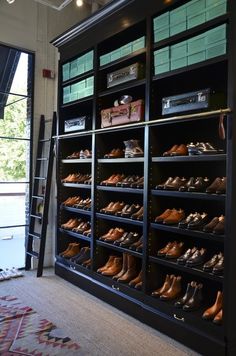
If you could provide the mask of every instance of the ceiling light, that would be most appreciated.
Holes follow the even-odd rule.
[[[15,0],[7,0],[8,3],[11,4],[15,2]]]
[[[76,0],[76,4],[79,8],[80,7],[83,5],[83,0]]]

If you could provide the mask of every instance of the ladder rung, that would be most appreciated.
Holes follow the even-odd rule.
[[[43,216],[39,215],[30,214],[31,217],[40,219],[41,220],[43,218],[41,217]]]
[[[38,233],[34,233],[36,232],[32,233],[28,233],[28,236],[30,236],[34,238],[41,239],[41,235]]]
[[[42,195],[43,196],[36,195],[32,195],[32,198],[37,199],[39,199],[44,200],[44,196]]]
[[[47,139],[41,139],[40,142],[42,142],[42,143],[51,141],[51,139],[49,138],[45,138]]]
[[[27,251],[26,253],[31,256],[38,259],[39,257],[39,253],[38,253],[34,251],[29,252]]]
[[[39,180],[46,180],[46,177],[39,177],[35,176],[34,179]]]
[[[37,158],[37,161],[48,161],[48,158],[44,157],[40,158]]]

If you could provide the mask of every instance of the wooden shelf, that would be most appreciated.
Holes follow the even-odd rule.
[[[226,161],[227,155],[225,154],[217,154],[215,155],[200,155],[186,156],[166,157],[154,157],[152,158],[152,162],[158,162],[162,163],[167,162],[210,162],[222,161]]]
[[[109,220],[122,223],[135,225],[140,226],[144,225],[143,224],[143,221],[135,220],[133,220],[129,218],[117,217],[119,216],[104,214],[100,213],[96,213],[96,217],[102,219]]]
[[[124,193],[139,194],[143,194],[143,189],[132,188],[124,187],[102,186],[98,185],[96,188],[101,191],[116,192]]]
[[[111,243],[103,242],[105,241],[96,240],[96,244],[100,246],[102,246],[109,249],[123,253],[127,253],[136,257],[141,258],[142,258],[142,253],[137,252],[128,248],[124,248],[119,246],[117,246]]]
[[[224,194],[219,195],[215,194],[200,193],[190,192],[183,192],[167,190],[158,190],[152,189],[154,190],[151,190],[152,195],[157,196],[163,196],[179,198],[196,199],[211,201],[220,201],[224,202],[225,200],[226,195]]]
[[[138,80],[133,80],[126,83],[120,84],[108,89],[103,91],[98,94],[99,97],[103,97],[109,95],[122,91],[122,92],[128,89],[133,88],[140,86],[144,86],[146,83],[146,79],[142,79]]]

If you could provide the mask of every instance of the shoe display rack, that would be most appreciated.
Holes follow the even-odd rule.
[[[120,0],[112,2],[80,24],[52,41],[60,51],[58,96],[57,173],[58,202],[55,270],[56,274],[205,355],[236,355],[233,326],[236,315],[235,298],[236,243],[233,211],[236,205],[235,180],[235,154],[233,150],[236,140],[236,131],[234,123],[235,84],[233,78],[236,60],[236,4],[232,1],[219,0],[215,2],[208,0],[159,2],[138,0],[131,1]],[[203,90],[207,88],[223,97],[206,109],[162,115],[162,98]],[[135,101],[144,103],[144,117],[136,122],[104,127],[100,112],[124,102],[131,97]],[[107,88],[107,82],[110,74],[134,64],[139,63],[144,70],[143,76]],[[84,61],[81,68],[75,64],[78,58],[85,58],[89,58],[88,68]],[[214,44],[201,46],[202,41],[207,43],[213,39]],[[70,123],[76,127],[68,131]],[[185,53],[182,47],[186,45],[188,49]],[[183,13],[187,15],[185,24]]]

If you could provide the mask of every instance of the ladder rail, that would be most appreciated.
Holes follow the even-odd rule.
[[[31,269],[32,258],[38,259],[37,276],[38,277],[42,276],[43,272],[43,268],[45,251],[48,219],[50,195],[51,191],[51,184],[53,169],[53,155],[54,141],[53,136],[55,136],[56,128],[56,112],[54,112],[52,121],[50,120],[45,120],[44,115],[41,115],[36,158],[35,175],[34,175],[30,209],[30,220],[27,239],[26,242],[26,256],[25,269],[27,270]],[[45,122],[52,122],[50,139],[45,139]],[[46,176],[40,178],[41,169],[41,165],[45,160],[47,163]],[[43,211],[41,215],[36,213],[37,205],[37,200],[43,201]],[[47,154],[47,158],[42,158],[43,150],[43,143],[50,142]],[[44,194],[39,194],[39,187],[41,181],[45,181],[45,187]],[[40,233],[34,232],[36,219],[41,223]],[[38,252],[33,250],[33,242],[35,238],[39,241],[39,247]]]

